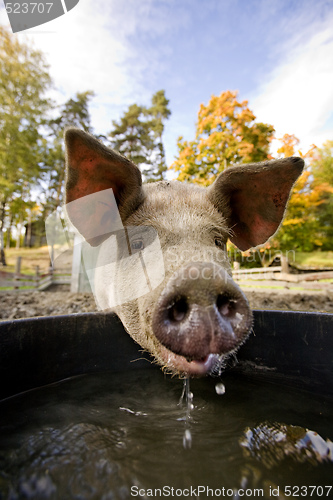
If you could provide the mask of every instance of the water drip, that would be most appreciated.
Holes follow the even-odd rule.
[[[189,423],[191,415],[189,414],[194,407],[193,402],[193,394],[190,390],[190,378],[186,377],[184,380],[183,389],[179,402],[180,405],[183,401],[185,396],[186,412],[185,419],[185,429],[183,437],[183,447],[186,449],[190,449],[192,445],[192,437],[190,429],[190,423]]]
[[[225,394],[226,388],[225,390],[225,385],[221,382],[220,382],[215,385],[215,390],[218,395],[222,395]]]

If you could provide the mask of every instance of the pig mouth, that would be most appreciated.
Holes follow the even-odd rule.
[[[250,334],[253,318],[245,297],[241,296],[230,298],[226,296],[222,301],[218,300],[216,304],[204,307],[194,304],[187,308],[182,307],[183,299],[177,301],[169,308],[157,308],[153,323],[153,330],[159,343],[159,351],[162,363],[166,368],[176,373],[192,376],[213,375],[218,372],[224,361],[242,345]]]
[[[214,370],[222,364],[223,357],[220,355],[211,353],[200,359],[191,359],[171,351],[161,344],[159,353],[162,362],[167,369],[172,370],[173,373],[178,373],[187,376],[198,377],[213,374]]]
[[[179,271],[175,272],[167,282],[156,303],[152,317],[152,331],[159,344],[159,349],[165,367],[176,372],[196,376],[210,374],[231,354],[245,341],[249,334],[252,324],[252,313],[245,295],[232,278],[222,267],[213,262],[190,262]]]

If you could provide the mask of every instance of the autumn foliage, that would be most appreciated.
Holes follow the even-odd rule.
[[[178,173],[178,181],[188,180],[203,185],[208,185],[212,183],[220,172],[232,164],[254,162],[265,160],[269,158],[269,147],[274,131],[274,126],[257,122],[254,114],[248,107],[248,101],[238,101],[236,91],[226,91],[217,96],[212,96],[207,106],[201,104],[198,115],[195,140],[187,141],[180,137],[178,141],[178,157],[171,167]]]
[[[192,182],[202,185],[210,185],[224,169],[234,164],[255,162],[271,159],[270,145],[274,132],[272,125],[257,122],[254,113],[249,109],[247,101],[238,101],[237,91],[227,91],[212,97],[207,105],[201,104],[198,115],[195,140],[188,141],[180,137],[178,141],[178,156],[171,166],[178,174],[178,180]],[[282,250],[298,249],[304,251],[310,251],[318,249],[333,250],[333,141],[329,141],[320,149],[314,145],[305,153],[299,150],[299,139],[293,134],[286,133],[279,139],[280,143],[277,153],[278,157],[302,156],[307,164],[305,170],[294,187],[284,221],[276,236],[263,248],[271,247]]]
[[[300,150],[296,153],[294,149],[299,142],[297,138],[286,134],[281,140],[283,146],[277,151],[287,156],[297,154],[306,160],[306,169],[295,185],[288,207],[286,217],[280,230],[273,242],[283,249],[298,249],[304,251],[311,251],[316,249],[333,250],[333,159],[332,155],[333,149],[333,141],[327,141],[321,149],[313,145],[309,151],[303,155]]]

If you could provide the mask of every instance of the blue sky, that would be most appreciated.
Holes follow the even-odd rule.
[[[118,119],[131,103],[148,105],[152,94],[158,90],[165,89],[172,113],[166,124],[164,139],[167,161],[170,166],[177,151],[176,144],[178,136],[193,140],[198,109],[201,103],[208,103],[211,95],[227,90],[238,90],[240,99],[247,99],[258,120],[275,125],[277,138],[286,133],[295,133],[301,141],[300,148],[305,152],[313,142],[320,147],[325,140],[333,139],[333,1],[320,0],[190,0],[80,0],[79,4],[67,14],[47,24],[15,35],[21,40],[30,40],[45,53],[56,88],[51,95],[59,102],[63,102],[78,91],[92,90],[97,94],[91,104],[92,125],[96,133],[107,133],[111,128],[111,120]],[[0,0],[0,24],[8,25],[8,19]]]

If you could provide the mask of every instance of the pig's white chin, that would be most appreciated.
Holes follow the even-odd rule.
[[[220,361],[221,357],[217,354],[210,354],[201,360],[196,360],[188,361],[185,357],[176,354],[169,350],[165,347],[161,345],[160,352],[160,357],[166,368],[170,370],[174,373],[177,373],[181,375],[198,377],[207,375],[211,373]]]

